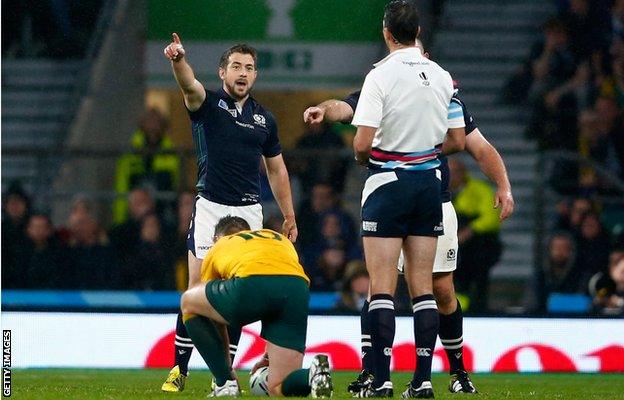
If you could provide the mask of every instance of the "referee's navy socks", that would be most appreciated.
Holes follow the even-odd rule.
[[[436,302],[432,293],[412,298],[412,303],[414,323],[414,329],[416,348],[417,367],[413,377],[412,384],[414,388],[419,388],[423,381],[431,381],[431,366],[439,325],[439,317]]]
[[[447,315],[440,313],[439,316],[440,321],[439,332],[439,336],[443,345],[449,361],[450,367],[450,372],[453,373],[460,370],[464,371],[465,369],[463,361],[463,331],[462,327],[463,323],[463,313],[459,301],[457,301],[457,309],[452,313]]]
[[[362,369],[367,371],[371,373],[373,368],[372,361],[372,352],[371,335],[369,313],[369,302],[366,300],[361,310],[360,320],[361,324],[361,343],[362,365]]]
[[[179,311],[177,319],[175,337],[175,365],[179,366],[181,374],[188,375],[188,365],[192,352],[194,346],[192,341],[183,322],[181,310]]]
[[[393,296],[386,294],[377,294],[372,296],[369,305],[369,316],[370,330],[372,345],[372,362],[373,366],[372,371],[374,375],[373,388],[380,388],[386,381],[390,381],[390,371],[389,373],[394,338],[395,334],[395,313]]]

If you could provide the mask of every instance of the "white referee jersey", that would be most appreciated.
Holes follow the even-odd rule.
[[[369,72],[365,80],[354,116],[352,124],[377,128],[373,142],[369,162],[370,168],[420,170],[436,168],[440,164],[437,160],[440,150],[435,148],[443,142],[448,128],[460,128],[465,126],[460,105],[450,102],[454,92],[453,84],[450,74],[434,62],[424,57],[420,49],[416,47],[410,47],[393,52],[376,64],[374,69]]]

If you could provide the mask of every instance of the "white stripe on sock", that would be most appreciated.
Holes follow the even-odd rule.
[[[191,338],[187,338],[181,337],[177,335],[175,335],[175,340],[181,341],[184,342],[192,342],[192,339]]]
[[[361,347],[372,347],[372,343],[370,342],[361,342]]]
[[[415,314],[415,312],[427,309],[430,309],[437,310],[437,306],[434,301],[434,303],[432,304],[417,305],[413,307],[413,311]]]
[[[192,348],[195,346],[191,343],[184,343],[176,341],[173,343],[177,346],[182,347]]]
[[[394,310],[394,305],[392,304],[371,304],[371,306],[369,308],[369,312],[378,309],[387,309]]]
[[[430,307],[423,307],[432,305],[436,307],[434,308],[437,308],[436,301],[434,300],[425,300],[414,304],[413,305],[412,307],[414,312],[420,309],[432,308]]]
[[[447,350],[454,350],[459,349],[463,347],[463,343],[459,343],[461,344],[453,345],[447,345],[443,344],[444,349]]]
[[[371,335],[363,335],[365,334],[361,335],[361,339],[370,339],[371,337]]]
[[[458,343],[463,341],[463,336],[460,337],[456,339],[441,339],[441,342],[444,344],[451,344]]]

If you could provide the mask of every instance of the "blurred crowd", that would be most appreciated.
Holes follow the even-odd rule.
[[[83,56],[87,48],[102,7],[103,0],[22,0],[2,2],[2,57],[19,58],[24,57],[67,58],[79,58]]]
[[[535,140],[553,166],[547,179],[550,187],[563,199],[556,206],[556,219],[549,229],[542,262],[535,278],[536,310],[548,313],[553,294],[572,294],[589,296],[594,311],[613,314],[624,313],[622,258],[624,246],[624,207],[621,190],[616,187],[624,178],[624,0],[571,0],[557,2],[557,14],[544,23],[541,37],[532,47],[531,52],[520,70],[511,77],[503,94],[509,103],[523,102],[531,109],[531,119],[526,132],[528,139]],[[615,203],[602,200],[608,197],[621,199]],[[571,157],[557,154],[561,150],[568,151]]]
[[[533,44],[530,54],[519,71],[511,77],[505,89],[506,100],[514,103],[523,102],[531,108],[531,120],[526,132],[528,138],[537,142],[540,150],[568,150],[587,158],[593,162],[597,168],[590,166],[580,166],[574,161],[558,161],[550,181],[560,193],[568,195],[589,195],[608,192],[612,189],[597,169],[602,167],[621,179],[624,175],[624,0],[572,0],[559,2],[559,13],[544,23],[540,39]]]

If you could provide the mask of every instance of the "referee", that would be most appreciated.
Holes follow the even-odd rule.
[[[223,85],[218,91],[209,91],[197,80],[185,57],[186,52],[177,34],[173,32],[173,41],[164,50],[165,57],[170,60],[175,78],[183,94],[185,103],[192,123],[192,133],[196,148],[198,168],[197,196],[187,238],[189,273],[189,289],[199,283],[202,260],[213,244],[214,227],[221,218],[229,215],[243,218],[253,230],[262,229],[263,217],[259,201],[260,193],[259,169],[261,160],[265,163],[270,185],[284,218],[282,233],[295,243],[298,233],[296,225],[288,173],[282,157],[276,121],[270,112],[249,95],[257,76],[257,53],[255,49],[245,44],[236,45],[226,50],[221,57],[218,72]],[[179,313],[176,329],[175,346],[175,364],[161,389],[167,392],[183,391],[186,380],[188,364],[193,346]],[[240,336],[240,327],[230,326],[228,330],[230,338],[230,354],[233,359]]]
[[[398,277],[396,266],[402,248],[405,255],[405,278],[412,298],[417,365],[413,378],[402,397],[432,398],[433,394],[431,383],[431,365],[439,323],[436,302],[432,292],[432,273],[438,236],[443,235],[439,145],[445,153],[464,150],[465,134],[463,115],[451,101],[454,90],[451,76],[436,63],[426,58],[415,44],[420,29],[418,11],[414,0],[395,0],[386,5],[383,24],[383,35],[390,54],[378,63],[366,77],[352,123],[358,127],[353,143],[357,161],[369,168],[369,175],[362,192],[362,231],[365,255],[371,281],[371,297],[369,306],[374,378],[370,386],[361,390],[356,397],[393,397],[393,387],[389,372],[395,329],[394,295]]]

